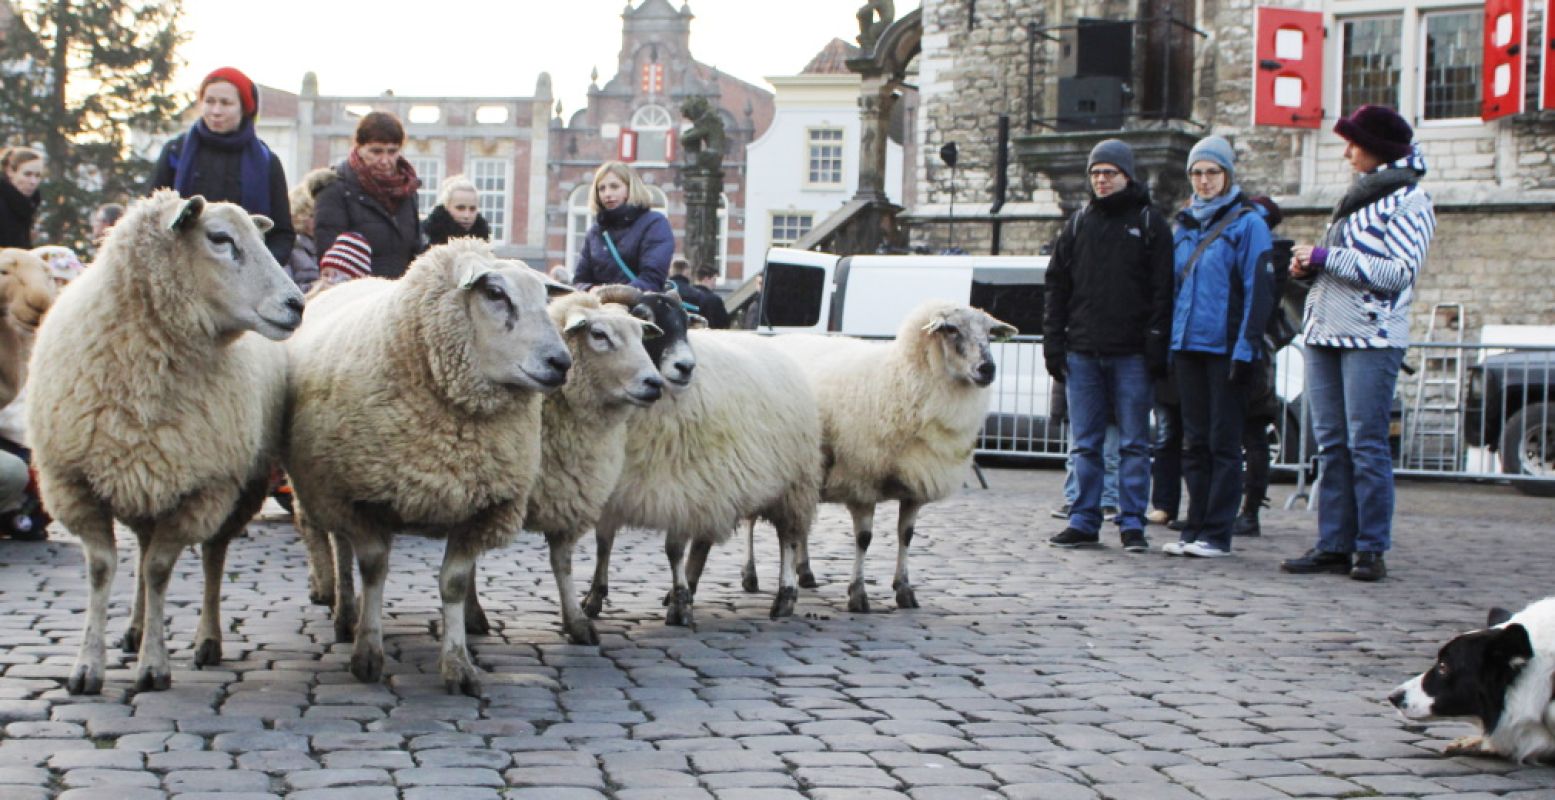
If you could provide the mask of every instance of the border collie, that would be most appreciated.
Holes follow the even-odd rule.
[[[1408,719],[1465,718],[1478,722],[1483,734],[1457,739],[1447,747],[1447,755],[1499,756],[1518,762],[1551,759],[1555,754],[1555,641],[1555,596],[1535,602],[1514,616],[1502,609],[1491,610],[1487,628],[1459,635],[1442,647],[1433,668],[1396,688],[1387,699]]]

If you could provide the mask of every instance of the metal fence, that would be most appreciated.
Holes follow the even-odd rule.
[[[1506,481],[1529,493],[1555,495],[1555,396],[1555,346],[1423,343],[1410,346],[1396,388],[1389,438],[1397,475],[1427,478]],[[1062,459],[1068,451],[1068,423],[1053,418],[1052,384],[1043,362],[1040,337],[1021,337],[994,346],[1000,377],[993,386],[990,412],[977,443],[977,454],[1018,459]],[[1279,413],[1271,430],[1271,461],[1275,469],[1298,474],[1304,482],[1314,474],[1316,453],[1307,406],[1303,403],[1304,367],[1299,347],[1287,347],[1275,357]]]

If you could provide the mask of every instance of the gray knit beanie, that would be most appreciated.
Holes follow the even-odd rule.
[[[1115,139],[1108,139],[1102,141],[1095,146],[1090,154],[1087,165],[1087,171],[1098,164],[1111,164],[1123,172],[1130,181],[1135,181],[1135,158],[1132,150],[1125,142]]]
[[[1192,165],[1200,161],[1208,161],[1222,167],[1228,174],[1227,186],[1231,185],[1236,157],[1235,152],[1231,145],[1225,138],[1218,136],[1209,136],[1198,142],[1190,151],[1185,169],[1191,169]]]

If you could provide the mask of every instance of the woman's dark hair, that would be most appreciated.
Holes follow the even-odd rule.
[[[391,113],[380,111],[372,111],[364,116],[358,123],[355,132],[355,141],[358,146],[374,142],[402,145],[405,139],[405,131],[399,120]]]

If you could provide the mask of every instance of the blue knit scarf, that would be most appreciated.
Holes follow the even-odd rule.
[[[1188,211],[1199,224],[1200,228],[1207,226],[1223,208],[1239,199],[1241,195],[1240,186],[1232,185],[1227,191],[1209,200],[1205,200],[1195,193]]]
[[[187,197],[192,194],[198,154],[201,147],[208,146],[216,150],[228,152],[241,151],[239,204],[250,213],[268,215],[271,210],[270,185],[270,151],[256,135],[252,118],[245,118],[237,130],[229,133],[215,133],[208,128],[203,120],[198,120],[185,137],[175,170],[174,189],[182,196]]]

